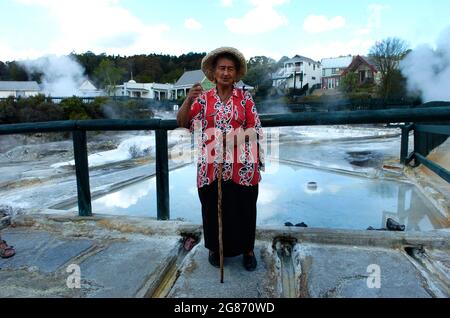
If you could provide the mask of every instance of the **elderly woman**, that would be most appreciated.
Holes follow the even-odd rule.
[[[192,133],[197,128],[201,129],[200,151],[198,163],[197,180],[198,192],[202,207],[202,216],[204,232],[205,246],[209,251],[209,261],[214,267],[219,267],[218,210],[218,177],[222,176],[222,183],[223,239],[223,252],[225,257],[231,257],[243,254],[243,265],[249,271],[256,270],[257,263],[254,252],[258,189],[261,178],[260,172],[262,165],[258,140],[262,137],[261,124],[251,95],[234,85],[245,75],[247,69],[245,57],[237,49],[225,47],[217,49],[208,54],[202,61],[202,69],[207,78],[217,85],[204,93],[200,84],[196,84],[191,88],[187,97],[178,113],[177,120],[180,127],[190,128]],[[221,174],[218,169],[222,168]]]

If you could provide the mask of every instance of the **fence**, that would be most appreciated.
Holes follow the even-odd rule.
[[[76,173],[79,216],[92,216],[86,134],[87,131],[155,130],[156,148],[157,216],[159,220],[170,220],[169,191],[168,148],[167,131],[177,129],[177,124],[175,120],[149,119],[151,120],[107,120],[48,122],[6,125],[0,125],[0,135],[27,133],[72,131],[73,135],[74,152]],[[450,172],[425,158],[425,154],[419,141],[415,141],[415,151],[407,157],[409,131],[415,130],[415,137],[420,139],[418,133],[428,133],[450,135],[450,125],[425,125],[413,123],[436,123],[446,121],[450,122],[450,107],[436,107],[434,108],[420,108],[404,110],[399,109],[391,110],[363,111],[319,113],[303,113],[272,115],[261,115],[262,127],[297,126],[356,124],[367,124],[412,123],[401,126],[402,132],[401,161],[407,164],[413,160],[428,167],[450,183]]]

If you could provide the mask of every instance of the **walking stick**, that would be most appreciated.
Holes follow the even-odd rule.
[[[220,271],[221,283],[224,283],[224,266],[223,245],[223,231],[222,216],[223,218],[222,211],[222,172],[223,164],[221,163],[219,164],[218,183],[218,216],[219,238],[219,243],[220,265]]]
[[[223,243],[223,226],[222,222],[223,218],[222,207],[222,181],[223,159],[223,153],[224,155],[223,151],[221,154],[222,158],[221,162],[219,163],[218,180],[218,215],[219,241],[219,245],[220,267],[220,271],[221,283],[224,283],[224,266]],[[224,142],[224,138],[223,137],[222,142]],[[225,145],[223,145],[223,150],[225,147]]]

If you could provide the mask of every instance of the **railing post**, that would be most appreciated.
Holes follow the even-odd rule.
[[[167,130],[159,129],[155,131],[156,143],[156,179],[157,201],[157,220],[170,220],[169,191],[169,179],[168,156],[168,145]]]
[[[400,163],[404,165],[407,163],[409,143],[409,133],[411,129],[412,125],[406,125],[401,127],[402,132],[401,139],[401,148],[400,159]]]
[[[410,156],[408,160],[411,162],[413,160],[414,160],[414,164],[411,166],[415,168],[419,166],[420,164],[416,157],[416,154],[421,154],[420,143],[420,134],[418,130],[414,129],[414,147],[412,155]]]
[[[78,202],[79,216],[92,216],[91,195],[90,190],[89,175],[89,171],[87,151],[87,144],[86,131],[75,130],[77,131],[73,131],[73,137],[74,153],[76,173],[77,184]]]

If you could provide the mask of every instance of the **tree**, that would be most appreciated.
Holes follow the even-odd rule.
[[[107,59],[101,61],[99,66],[95,69],[94,74],[97,78],[107,93],[111,95],[114,91],[116,86],[121,79],[125,71],[121,68],[116,67],[114,63]]]
[[[1,60],[0,62],[0,80],[6,80],[7,78],[7,71],[8,73],[7,67]]]
[[[265,66],[271,68],[275,67],[276,61],[271,58],[264,56],[256,56],[249,59],[248,66],[250,68],[258,66]]]
[[[7,66],[9,75],[9,80],[14,81],[28,81],[28,75],[24,68],[16,62],[6,62]]]
[[[358,74],[357,74],[353,72],[349,72],[344,76],[342,78],[339,87],[340,90],[345,93],[351,93],[355,91],[358,86],[359,82],[358,78]]]
[[[394,81],[398,77],[396,71],[398,71],[400,61],[405,57],[408,52],[408,46],[406,42],[398,38],[387,38],[375,44],[370,50],[369,55],[381,74],[380,96],[385,100],[389,99],[395,92],[393,91]]]
[[[260,95],[267,93],[268,89],[272,86],[272,82],[271,75],[276,69],[276,61],[270,58],[263,56],[255,56],[250,59],[248,63],[248,71],[246,75],[243,80],[245,83],[255,87],[256,92]]]
[[[83,67],[87,76],[90,77],[94,74],[95,69],[98,67],[102,60],[106,59],[106,54],[104,53],[97,55],[90,51],[87,52],[79,55],[75,54],[71,54]]]

